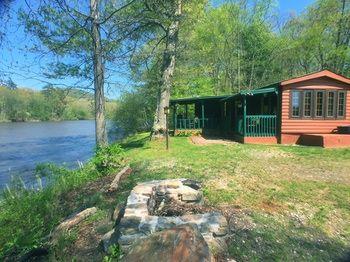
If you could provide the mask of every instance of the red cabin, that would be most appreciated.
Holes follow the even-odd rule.
[[[276,83],[258,89],[246,90],[234,95],[210,97],[199,97],[170,100],[170,104],[173,109],[172,126],[175,133],[184,132],[195,129],[200,130],[205,135],[213,135],[237,140],[244,143],[271,143],[316,145],[326,147],[350,147],[350,79],[332,72],[326,70]]]

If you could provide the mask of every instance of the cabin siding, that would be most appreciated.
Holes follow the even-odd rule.
[[[339,125],[350,125],[350,85],[348,84],[327,78],[319,78],[297,83],[289,84],[281,87],[282,90],[281,95],[281,143],[295,143],[299,138],[300,134],[325,134],[334,132]],[[342,90],[347,91],[346,102],[345,119],[294,119],[290,117],[290,94],[291,90],[306,90],[304,89],[315,90]]]

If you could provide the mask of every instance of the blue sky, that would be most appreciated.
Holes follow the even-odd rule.
[[[74,85],[77,81],[67,78],[59,81],[53,80],[48,80],[42,77],[42,71],[46,64],[52,59],[50,56],[44,57],[40,57],[36,54],[33,54],[25,50],[33,44],[32,38],[25,35],[23,28],[16,25],[16,19],[8,29],[8,43],[3,46],[0,55],[0,71],[4,71],[7,72],[5,77],[11,77],[16,84],[20,87],[25,87],[39,90],[48,83],[44,81],[59,83],[66,85]],[[316,0],[278,0],[276,2],[278,11],[280,12],[281,16],[287,16],[291,14],[300,14],[308,6]],[[112,77],[115,84],[107,92],[107,96],[113,98],[118,97],[122,91],[127,89],[131,84],[127,76],[127,72],[120,72],[122,73],[117,73]],[[15,4],[12,8],[12,14],[14,14],[17,9],[20,8],[24,1],[15,1]],[[214,6],[221,4],[225,0],[212,0]]]

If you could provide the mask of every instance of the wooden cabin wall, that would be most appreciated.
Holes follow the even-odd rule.
[[[281,95],[281,135],[280,142],[286,144],[296,143],[300,136],[300,134],[323,134],[332,133],[339,125],[350,125],[350,85],[326,77],[306,81],[282,86]],[[296,119],[290,117],[290,96],[291,90],[306,90],[304,89],[317,90],[343,90],[347,91],[346,102],[345,119]]]

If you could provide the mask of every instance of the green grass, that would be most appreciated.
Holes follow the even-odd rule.
[[[237,217],[243,226],[233,227],[229,241],[229,255],[239,261],[272,260],[303,261],[324,261],[333,260],[345,256],[350,247],[350,169],[350,149],[324,149],[315,147],[251,145],[236,144],[199,146],[191,144],[187,137],[175,137],[170,139],[170,150],[166,152],[164,141],[150,141],[146,133],[127,138],[121,145],[122,150],[117,146],[113,146],[101,155],[81,170],[74,171],[56,170],[52,172],[61,174],[50,187],[38,192],[21,193],[18,197],[8,197],[1,203],[0,220],[0,257],[15,253],[23,254],[26,250],[42,244],[44,236],[69,214],[84,207],[96,206],[101,210],[87,221],[93,223],[97,220],[106,219],[115,205],[126,200],[130,190],[139,182],[156,179],[179,178],[192,178],[202,182],[206,203],[227,211],[233,218]],[[116,170],[114,164],[104,169],[105,160],[116,161],[116,154],[121,154],[123,161],[128,162],[134,171],[127,179],[123,179],[116,195],[111,201],[105,194],[90,189],[89,184],[93,181],[99,181]],[[103,233],[109,229],[108,225],[101,224],[97,230]]]
[[[171,138],[169,153],[165,149],[164,141],[149,141],[145,135],[138,135],[129,139],[123,146],[136,172],[126,183],[125,188],[130,188],[138,182],[152,179],[175,178],[181,177],[197,179],[203,182],[205,196],[207,203],[215,206],[244,211],[248,210],[257,227],[249,231],[234,231],[229,249],[230,255],[239,261],[270,260],[309,260],[318,261],[334,259],[343,256],[350,247],[350,173],[350,149],[324,149],[316,147],[251,145],[238,144],[197,146],[190,143],[188,138],[182,137]],[[295,226],[295,218],[302,220],[301,225]]]

